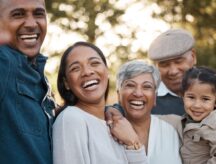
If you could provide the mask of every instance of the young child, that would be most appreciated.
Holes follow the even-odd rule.
[[[183,97],[184,105],[186,113],[183,117],[179,117],[174,115],[161,116],[161,118],[174,125],[174,127],[178,130],[180,137],[182,140],[182,145],[180,149],[181,154],[182,158],[184,164],[216,164],[216,109],[215,111],[216,103],[216,71],[206,67],[193,67],[186,72],[183,79],[182,84]]]
[[[183,159],[183,163],[188,164],[190,163],[195,164],[216,164],[216,111],[214,110],[216,106],[216,71],[206,67],[194,67],[186,72],[182,82],[183,99],[185,108],[186,114],[182,120],[183,136],[182,134],[183,139],[182,146],[180,150]]]

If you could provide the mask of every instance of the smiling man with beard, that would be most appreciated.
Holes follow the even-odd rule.
[[[52,164],[51,137],[52,113],[52,109],[54,109],[54,103],[51,98],[50,94],[50,90],[48,86],[47,81],[44,75],[44,68],[47,58],[40,54],[40,49],[46,34],[47,25],[45,4],[44,0],[0,0],[0,19],[1,23],[0,30],[2,34],[6,29],[9,37],[0,36],[1,43],[0,48],[0,74],[2,75],[0,79],[0,159],[0,163],[21,164],[25,163],[46,164]]]
[[[183,102],[181,96],[181,84],[183,76],[185,72],[196,64],[196,54],[194,49],[194,45],[195,41],[192,35],[188,31],[181,29],[171,29],[159,35],[151,44],[148,53],[149,58],[153,61],[158,68],[160,72],[162,82],[161,83],[158,90],[156,106],[152,109],[152,114],[174,114],[181,115],[185,114]]]

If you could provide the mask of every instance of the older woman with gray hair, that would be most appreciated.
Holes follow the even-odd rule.
[[[149,164],[157,164],[161,163],[172,164],[181,164],[181,158],[179,152],[179,140],[178,135],[175,129],[170,125],[164,121],[159,119],[155,116],[151,115],[151,111],[155,104],[156,100],[156,94],[158,86],[160,82],[160,75],[158,69],[152,65],[140,60],[134,60],[126,63],[121,66],[117,74],[117,80],[116,84],[119,103],[124,110],[125,117],[127,118],[132,125],[138,135],[140,142],[145,145],[148,160]],[[114,137],[115,137],[121,141],[121,129],[124,128],[124,124],[117,119],[113,119],[111,131]]]

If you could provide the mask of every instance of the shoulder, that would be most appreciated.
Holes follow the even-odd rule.
[[[1,46],[0,47],[0,51],[1,57],[0,55],[1,59],[3,57],[8,58],[14,55],[11,54],[13,54],[13,50],[7,46],[3,45]]]
[[[79,108],[72,106],[68,106],[68,107],[64,109],[65,110],[61,112],[56,119],[53,125],[52,133],[54,139],[61,138],[70,140],[74,138],[83,140],[87,135],[88,137],[88,126],[86,122],[85,118]]]
[[[216,130],[216,122],[215,124],[216,120],[216,110],[212,111],[201,123],[203,125],[207,126],[212,129]]]
[[[180,117],[175,117],[175,115],[170,115],[160,116],[160,120],[157,116],[153,115],[151,116],[152,120],[152,125],[163,133],[165,132],[163,131],[171,133],[177,133],[177,132],[175,128],[176,125],[180,123],[181,123],[179,118],[179,122],[177,121],[176,120],[175,124],[169,122],[173,122],[171,121],[176,119],[174,118],[178,118]],[[170,121],[167,121],[168,119]],[[164,121],[165,119],[166,121]]]
[[[10,74],[12,65],[11,62],[12,64],[13,57],[11,56],[14,56],[9,54],[12,52],[10,52],[8,47],[6,46],[0,46],[0,74],[3,75],[5,75],[0,77],[0,89],[1,91],[0,96],[0,100],[4,97],[5,91],[7,88]]]
[[[8,70],[9,66],[10,67],[15,63],[17,63],[17,57],[19,53],[15,50],[7,46],[0,46],[0,67],[2,68],[6,67],[4,68]]]
[[[173,122],[171,121],[179,123],[181,120],[181,116],[180,116],[173,114],[169,114],[167,115],[151,115],[152,118],[155,122],[160,123],[164,125],[167,125],[167,123],[170,124],[170,122]]]
[[[171,125],[172,125],[176,130],[178,126],[182,124],[181,123],[182,117],[174,114],[170,114],[166,115],[154,115],[157,117],[162,120]]]
[[[74,106],[69,106],[65,108],[57,117],[55,121],[53,127],[54,125],[54,127],[59,125],[70,126],[76,126],[78,123],[79,125],[84,123],[84,115],[82,111],[78,108]]]
[[[8,62],[10,61],[10,56],[12,55],[9,55],[13,52],[10,52],[9,48],[6,46],[0,46],[0,62]],[[7,63],[4,63],[4,65],[1,64],[1,66],[3,66]]]
[[[162,149],[168,149],[168,147],[173,150],[178,150],[180,142],[178,133],[177,132],[175,128],[174,130],[174,127],[168,123],[160,119],[155,116],[152,115],[151,117],[151,121],[150,134],[152,142],[156,142],[154,143],[158,146],[165,147],[163,146],[167,147]]]
[[[216,111],[214,111],[210,113],[209,116],[208,116],[200,123],[199,127],[200,127],[198,131],[196,133],[201,135],[203,139],[209,140],[212,141],[214,141],[215,143],[216,139],[216,122],[215,124],[216,120]]]

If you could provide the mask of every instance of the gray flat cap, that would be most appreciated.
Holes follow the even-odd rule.
[[[148,51],[148,56],[151,60],[156,61],[161,61],[171,59],[182,55],[186,52],[192,49],[194,45],[195,41],[191,33],[182,29],[171,29],[161,34],[152,42]]]

